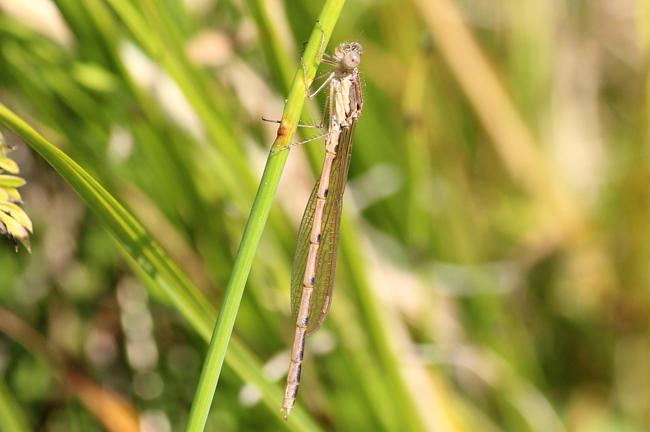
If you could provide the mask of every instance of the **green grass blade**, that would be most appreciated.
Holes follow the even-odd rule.
[[[107,226],[120,243],[145,269],[156,281],[167,288],[166,292],[174,302],[183,305],[181,311],[194,326],[197,320],[209,319],[210,312],[206,304],[192,310],[185,308],[201,296],[198,290],[166,255],[158,245],[140,224],[93,178],[77,164],[35,131],[5,106],[0,103],[0,120],[20,136],[48,162],[77,192],[93,211]]]
[[[246,227],[229,284],[225,296],[200,377],[199,384],[192,407],[186,431],[202,431],[204,427],[212,401],[221,370],[248,274],[272,203],[287,156],[289,152],[271,153],[262,178],[260,188],[255,200],[248,223]]]
[[[206,90],[209,86],[205,84],[202,75],[189,63],[184,52],[177,48],[183,44],[175,38],[173,44],[166,41],[169,37],[173,38],[175,32],[166,38],[155,31],[163,32],[164,25],[156,22],[165,19],[160,17],[163,13],[157,9],[156,3],[148,3],[144,5],[153,17],[154,24],[149,25],[147,20],[130,2],[123,0],[108,0],[109,4],[131,32],[136,41],[150,57],[163,67],[176,82],[201,120],[212,142],[229,162],[222,168],[232,177],[236,177],[235,172],[246,174],[250,172],[246,161],[242,154],[241,147],[230,126],[233,122],[228,113],[218,109],[215,105],[222,95],[215,94]],[[254,191],[254,184],[251,175],[243,175],[241,180],[245,191]]]
[[[257,25],[258,30],[261,36],[260,42],[270,74],[278,87],[283,93],[287,93],[290,89],[293,74],[292,61],[286,48],[280,38],[278,26],[274,21],[269,10],[270,5],[266,2],[259,0],[247,0],[247,5]]]
[[[41,155],[75,190],[84,200],[95,214],[102,220],[123,248],[127,251],[144,274],[160,287],[174,305],[204,339],[209,340],[217,315],[213,307],[153,239],[149,233],[95,180],[77,164],[62,152],[46,140],[8,108],[0,103],[0,122],[4,123]],[[260,363],[242,344],[234,339],[227,362],[245,381],[254,384],[262,393],[265,404],[270,407],[279,407],[281,402],[281,388],[271,383],[264,377]],[[298,415],[292,429],[299,431],[308,431],[317,430],[317,426],[303,412]]]

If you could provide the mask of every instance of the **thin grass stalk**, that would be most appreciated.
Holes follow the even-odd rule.
[[[414,398],[417,397],[410,390],[401,369],[400,353],[397,352],[390,333],[386,327],[386,322],[381,318],[383,314],[382,307],[373,290],[363,266],[363,253],[360,248],[361,241],[349,222],[345,217],[341,227],[342,233],[340,243],[341,248],[344,252],[343,258],[350,272],[351,286],[355,286],[360,304],[360,309],[368,332],[368,336],[377,352],[386,373],[385,380],[391,387],[393,393],[394,407],[402,423],[403,430],[419,431],[425,429],[422,417],[418,411]]]
[[[274,20],[269,11],[270,3],[260,0],[247,0],[246,3],[256,23],[260,36],[259,40],[265,57],[266,62],[275,83],[283,93],[289,91],[292,80],[294,63],[290,57],[280,37],[279,25]]]
[[[190,66],[184,52],[178,52],[172,48],[181,42],[169,45],[165,43],[151,27],[137,9],[127,1],[121,0],[108,0],[109,4],[131,32],[135,39],[150,57],[163,67],[176,82],[202,122],[211,141],[219,151],[222,158],[229,162],[219,167],[224,176],[240,179],[233,183],[235,194],[245,196],[254,190],[254,182],[240,146],[229,125],[233,123],[228,114],[217,110],[210,94],[205,91],[206,86],[196,70]]]

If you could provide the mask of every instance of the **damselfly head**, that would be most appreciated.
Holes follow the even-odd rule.
[[[335,56],[340,59],[342,65],[347,69],[354,69],[359,66],[363,49],[360,44],[356,42],[351,42],[353,43],[342,44],[337,48],[335,52]]]

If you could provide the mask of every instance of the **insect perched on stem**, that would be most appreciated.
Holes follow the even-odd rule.
[[[320,178],[316,184],[310,197],[300,227],[293,261],[291,296],[292,316],[296,323],[296,329],[282,408],[286,412],[285,421],[294,405],[299,385],[306,337],[316,332],[324,322],[331,304],[343,197],[348,171],[355,126],[362,111],[363,101],[358,68],[363,50],[359,42],[345,43],[338,46],[333,56],[323,52],[325,43],[325,33],[321,26],[323,33],[319,55],[319,62],[335,67],[313,80],[325,80],[314,93],[310,93],[304,62],[303,67],[308,96],[311,100],[324,89],[328,88],[324,120],[328,117],[328,129],[326,135],[326,153]]]

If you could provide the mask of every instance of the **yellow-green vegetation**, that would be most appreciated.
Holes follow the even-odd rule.
[[[19,168],[16,162],[6,156],[14,148],[4,143],[3,134],[0,131],[0,233],[5,235],[12,240],[17,252],[19,240],[30,251],[30,246],[29,233],[32,232],[32,223],[28,216],[17,204],[22,202],[20,193],[17,189],[25,184],[25,180],[17,175],[19,172]]]
[[[0,173],[0,231],[33,252],[16,251],[10,240],[0,242],[0,431],[168,431],[201,430],[208,411],[205,431],[593,431],[642,432],[650,430],[650,167],[648,140],[650,8],[633,0],[480,2],[464,0],[239,2],[207,0],[0,0]],[[364,109],[357,125],[342,225],[333,305],[323,328],[308,341],[297,407],[285,423],[280,409],[293,332],[289,300],[291,263],[298,224],[323,157],[321,140],[270,154],[272,144],[291,139],[297,122],[319,124],[323,100],[305,103],[300,53],[303,49],[309,79],[314,76],[320,32],[316,19],[322,22],[331,47],[358,39],[363,46]],[[319,131],[299,128],[293,142],[311,138]],[[283,120],[283,127],[263,121],[262,117]]]

